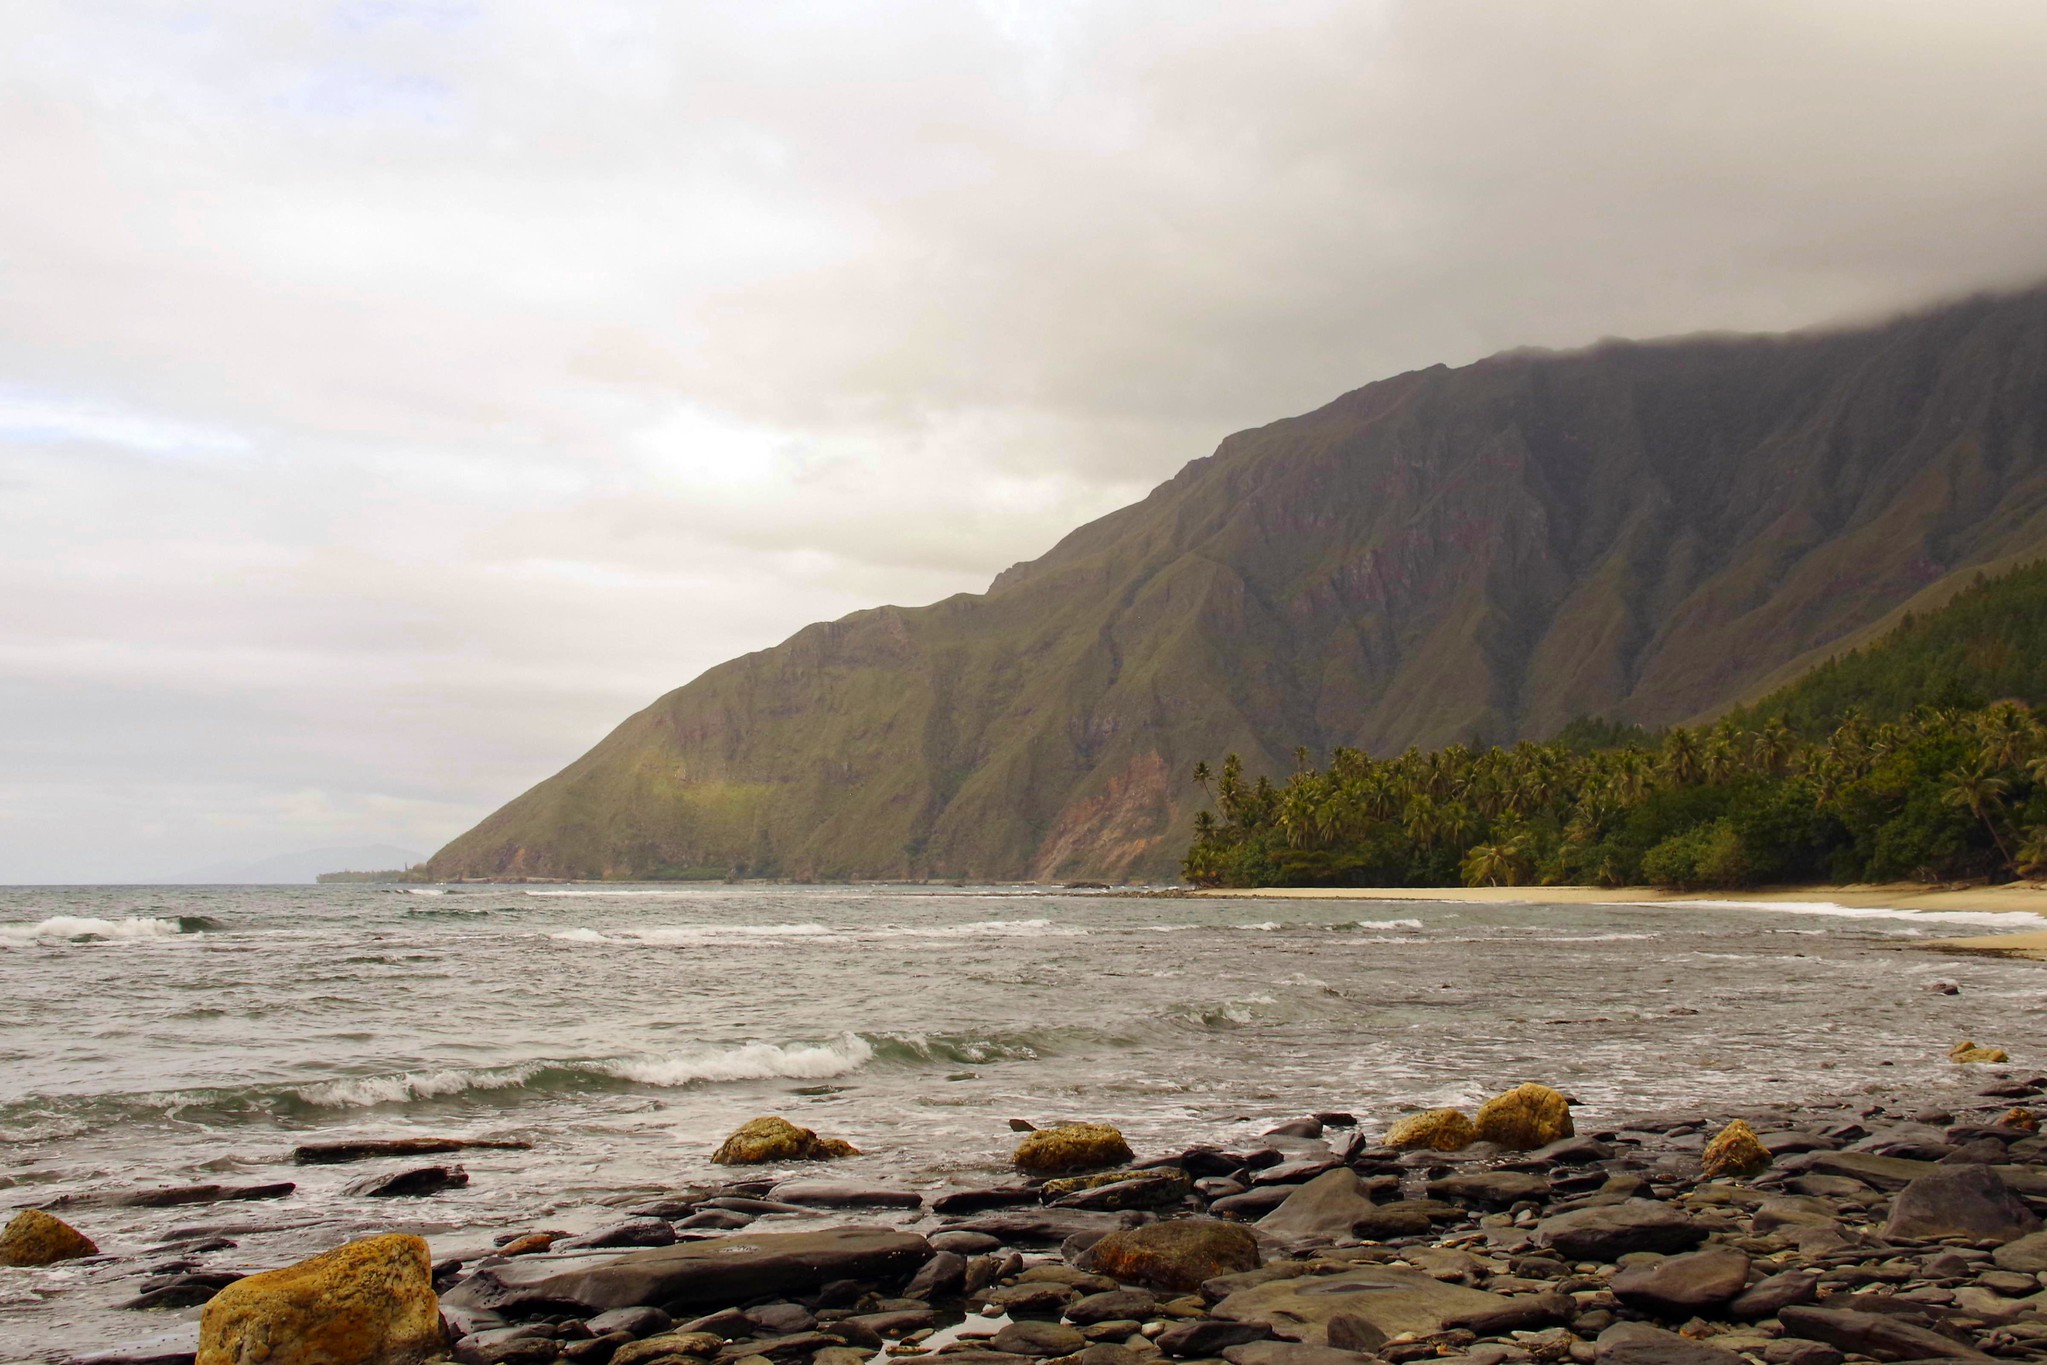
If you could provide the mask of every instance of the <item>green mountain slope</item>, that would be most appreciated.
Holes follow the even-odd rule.
[[[1293,746],[1371,751],[1550,735],[1577,714],[1667,725],[1748,695],[1777,669],[1845,638],[1951,574],[2047,545],[2047,291],[1969,301],[1860,331],[1605,345],[1575,354],[1511,353],[1456,370],[1438,366],[1369,385],[1311,413],[1234,435],[1136,504],[1076,530],[1044,557],[1004,572],[984,594],[858,613],[711,670],[627,720],[592,751],[453,842],[430,862],[436,875],[626,877],[704,868],[807,877],[1172,875],[1197,796],[1185,777],[1194,760],[1238,751],[1254,771],[1290,769]]]

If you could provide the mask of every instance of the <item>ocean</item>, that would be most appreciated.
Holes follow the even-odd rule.
[[[1319,1110],[1348,1110],[1374,1128],[1412,1106],[1466,1104],[1526,1079],[1554,1084],[1576,1099],[1581,1130],[1643,1111],[1704,1111],[1954,1085],[1948,1047],[1969,1036],[2047,1071],[2047,1001],[2038,964],[1907,951],[1924,937],[2043,926],[2036,916],[1714,904],[1615,906],[1176,898],[1018,888],[691,885],[0,889],[0,1201],[14,1207],[163,1186],[297,1182],[288,1199],[148,1209],[81,1206],[65,1214],[110,1254],[100,1261],[0,1274],[0,1360],[190,1335],[198,1311],[141,1313],[114,1306],[194,1236],[233,1243],[191,1259],[206,1268],[267,1269],[374,1230],[418,1231],[442,1254],[473,1253],[504,1231],[592,1228],[636,1201],[721,1174],[706,1158],[746,1118],[777,1113],[862,1149],[832,1175],[935,1191],[999,1177],[1015,1138],[1008,1121],[1108,1120],[1144,1155],[1203,1141],[1242,1147],[1275,1123]],[[371,1167],[291,1165],[292,1146],[317,1139],[408,1136],[519,1138],[531,1149],[460,1152],[468,1187],[418,1201],[352,1198],[341,1187]]]

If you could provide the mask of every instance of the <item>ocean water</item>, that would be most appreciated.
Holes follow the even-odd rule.
[[[1572,1093],[1584,1128],[1623,1114],[1952,1087],[1947,1048],[1964,1036],[2007,1047],[2018,1065],[2047,1068],[2047,965],[1909,951],[1923,937],[2042,927],[2033,915],[1940,915],[1718,904],[1596,907],[1419,902],[1181,899],[1013,888],[574,887],[0,888],[0,1203],[10,1206],[160,1186],[298,1181],[290,1199],[151,1210],[82,1207],[69,1215],[111,1259],[39,1271],[0,1271],[0,1360],[189,1334],[196,1315],[115,1310],[178,1238],[219,1234],[236,1245],[195,1258],[205,1268],[265,1269],[377,1229],[418,1231],[443,1255],[485,1248],[499,1231],[597,1226],[637,1199],[721,1174],[706,1158],[726,1132],[750,1117],[777,1112],[864,1150],[831,1173],[934,1190],[997,1176],[1015,1139],[1006,1121],[1111,1120],[1145,1153],[1198,1141],[1243,1145],[1276,1122],[1315,1110],[1352,1109],[1372,1126],[1412,1106],[1464,1102],[1531,1078]],[[288,1152],[302,1140],[406,1135],[522,1138],[531,1151],[467,1151],[468,1188],[426,1200],[352,1200],[340,1187],[373,1166],[294,1167]]]

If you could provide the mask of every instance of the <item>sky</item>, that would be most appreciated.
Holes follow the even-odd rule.
[[[9,1],[0,25],[0,883],[135,880],[307,848],[382,842],[428,852],[578,755],[628,714],[710,666],[851,610],[962,593],[1148,489],[1231,431],[1311,408],[1377,377],[1523,345],[1862,320],[1958,293],[2047,279],[2047,7],[2034,0],[1601,0],[1098,0],[694,0]]]

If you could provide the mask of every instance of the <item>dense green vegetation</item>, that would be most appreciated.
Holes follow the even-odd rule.
[[[1938,613],[1905,621],[1876,644],[1828,663],[1789,687],[1711,726],[1648,734],[1633,728],[1578,721],[1551,743],[1407,753],[1383,760],[1340,748],[1324,770],[1302,765],[1285,783],[1248,779],[1234,754],[1214,774],[1200,764],[1194,774],[1216,809],[1200,811],[1183,871],[1190,881],[1211,885],[1377,885],[1652,884],[1679,889],[1778,883],[2003,878],[2047,873],[2047,730],[2031,707],[2047,696],[2047,563],[1972,585]]]

